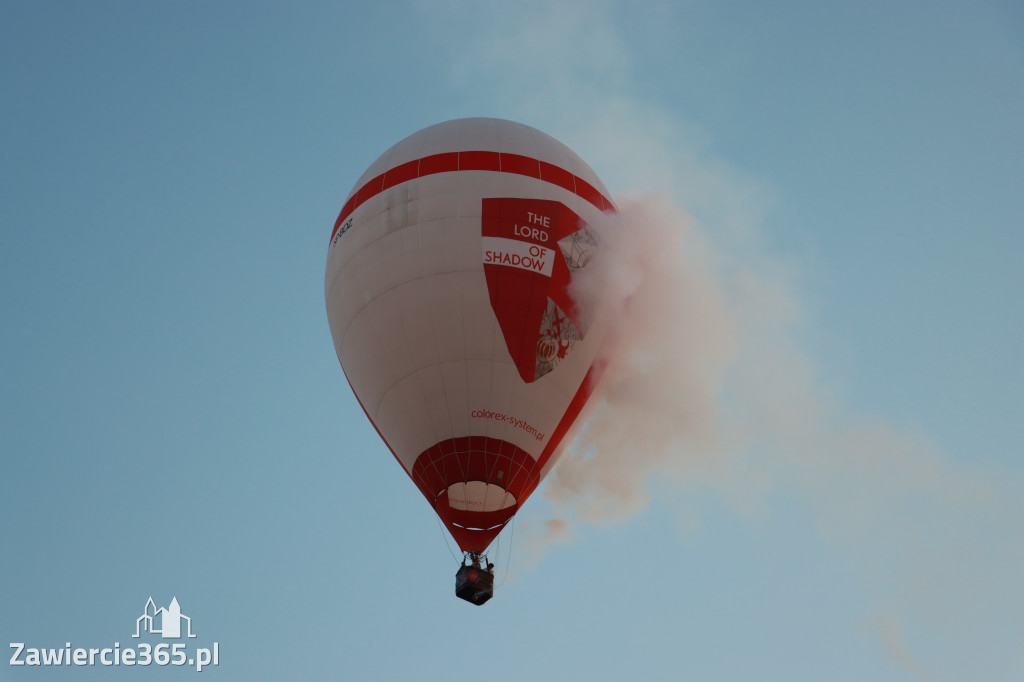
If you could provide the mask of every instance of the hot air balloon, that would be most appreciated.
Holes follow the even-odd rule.
[[[600,179],[575,153],[552,137],[525,125],[501,119],[467,117],[430,126],[405,138],[382,154],[355,184],[334,225],[328,249],[325,284],[327,314],[338,358],[358,401],[399,464],[418,487],[465,555],[456,580],[457,595],[475,604],[483,604],[493,594],[493,572],[483,553],[554,465],[594,389],[601,367],[599,355],[606,322],[574,287],[599,253],[598,227],[615,209]]]

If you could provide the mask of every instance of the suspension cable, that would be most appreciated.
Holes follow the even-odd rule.
[[[514,515],[511,520],[510,536],[509,538],[508,547],[506,551],[506,567],[500,583],[496,587],[503,585],[507,578],[510,566],[514,535],[514,530],[516,517]]]
[[[451,547],[448,539],[448,535],[445,531],[441,523],[440,517],[435,514],[435,519],[437,520],[438,526],[447,547],[454,561],[459,561]]]

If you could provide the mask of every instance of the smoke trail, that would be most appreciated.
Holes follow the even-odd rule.
[[[928,681],[933,679],[908,652],[905,643],[905,633],[899,623],[891,617],[878,617],[873,624],[878,631],[884,647],[890,658],[901,667],[912,674],[918,679]]]
[[[654,472],[680,473],[700,465],[700,459],[715,449],[716,391],[722,372],[735,350],[735,329],[722,294],[707,266],[707,254],[692,231],[690,218],[673,207],[663,195],[622,200],[620,214],[601,235],[606,256],[577,287],[576,296],[602,302],[601,316],[615,321],[604,350],[608,367],[602,382],[600,400],[572,451],[563,456],[546,491],[554,502],[576,501],[578,515],[585,520],[620,517],[642,510],[650,499],[643,483]]]
[[[892,610],[979,655],[999,653],[999,644],[986,634],[992,620],[1005,622],[1007,638],[1019,637],[1024,595],[1018,580],[1024,573],[1024,504],[1019,473],[958,467],[925,437],[843,409],[817,377],[811,359],[799,340],[800,305],[777,268],[764,258],[717,253],[695,224],[663,194],[620,200],[621,216],[602,232],[604,262],[578,286],[577,295],[601,300],[613,325],[606,351],[609,365],[590,419],[549,479],[546,494],[558,514],[571,521],[593,523],[621,519],[644,510],[651,500],[650,481],[657,477],[660,495],[681,497],[706,490],[730,502],[740,515],[765,508],[769,496],[778,494],[806,505],[817,522],[820,536],[850,558],[881,609]],[[914,660],[898,620],[889,617],[877,631],[892,660],[920,679],[946,679]],[[943,651],[930,656],[930,668],[942,669]],[[559,521],[559,539],[564,541],[569,522]]]

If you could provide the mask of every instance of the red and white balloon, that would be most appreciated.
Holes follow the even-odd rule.
[[[336,221],[329,245],[325,283],[328,319],[340,363],[361,405],[394,456],[421,491],[464,551],[482,552],[536,488],[567,444],[566,436],[593,391],[605,321],[591,318],[589,302],[576,299],[572,281],[589,267],[599,246],[593,228],[615,210],[607,191],[592,170],[566,146],[536,129],[506,120],[475,118],[449,121],[420,130],[387,150],[358,180]]]

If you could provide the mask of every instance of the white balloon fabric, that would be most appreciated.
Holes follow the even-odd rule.
[[[335,223],[329,246],[325,282],[327,312],[336,351],[348,381],[371,422],[464,551],[483,552],[553,466],[566,442],[566,435],[592,393],[600,368],[595,362],[603,338],[603,320],[590,318],[587,301],[576,300],[572,281],[591,264],[599,245],[593,227],[615,210],[601,181],[575,153],[553,138],[531,127],[501,119],[471,118],[442,122],[409,136],[384,153],[356,183]]]

